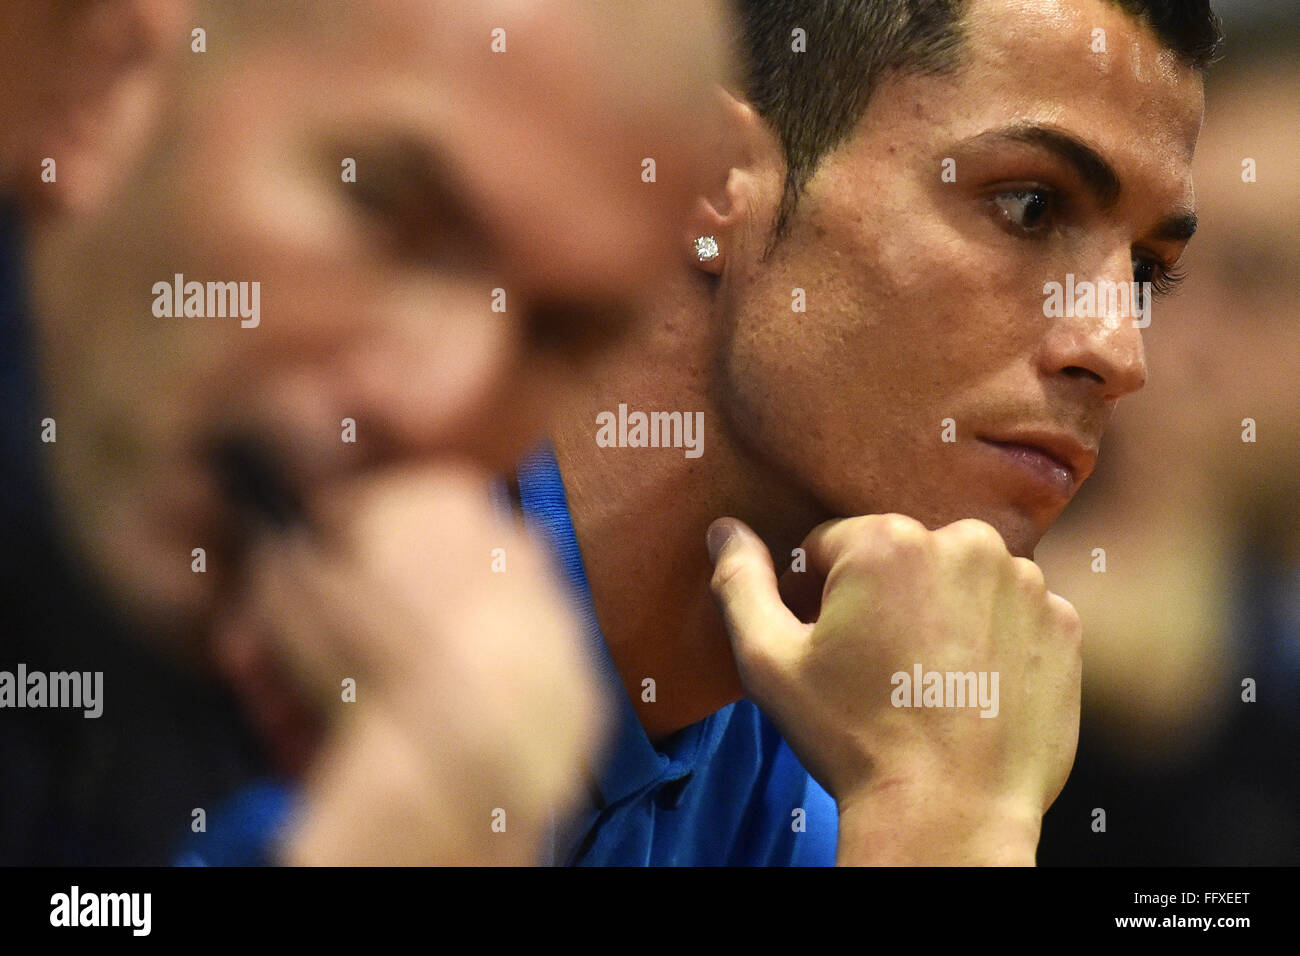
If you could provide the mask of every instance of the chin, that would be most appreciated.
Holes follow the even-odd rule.
[[[954,514],[935,524],[926,523],[928,527],[937,528],[968,517],[980,520],[993,527],[999,534],[1008,550],[1013,556],[1032,559],[1036,548],[1051,524],[1042,515],[1028,514],[1018,508],[994,509],[973,507],[961,514]]]
[[[1016,541],[1018,540],[1007,540],[1008,549],[1013,556],[1033,560],[1039,537],[1036,536],[1031,539]]]
[[[1000,533],[1008,549],[1012,555],[1033,560],[1034,553],[1046,530],[1034,522],[1021,516],[1008,521],[990,522]]]

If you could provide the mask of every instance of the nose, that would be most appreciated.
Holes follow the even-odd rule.
[[[460,300],[445,291],[437,310],[413,306],[398,316],[396,308],[381,321],[358,323],[359,331],[337,350],[338,370],[332,382],[340,403],[357,422],[359,439],[378,459],[457,458],[492,471],[503,471],[528,450],[544,424],[535,412],[547,401],[542,382],[528,372],[522,332],[513,312],[489,313],[479,302],[484,297],[466,292]]]
[[[1112,402],[1143,388],[1147,375],[1142,330],[1150,316],[1150,304],[1134,289],[1131,259],[1126,248],[1121,259],[1118,255],[1094,276],[1075,276],[1062,284],[1062,314],[1054,319],[1043,340],[1040,361],[1044,373],[1086,383],[1103,401]]]

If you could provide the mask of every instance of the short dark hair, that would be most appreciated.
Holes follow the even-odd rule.
[[[745,92],[750,102],[780,138],[786,162],[786,183],[773,234],[774,243],[783,235],[802,191],[824,156],[851,136],[881,80],[890,73],[941,74],[957,66],[966,0],[739,0],[741,35],[740,49],[745,61]],[[1164,44],[1202,71],[1216,58],[1222,39],[1221,23],[1207,0],[1109,0],[1151,27]],[[795,29],[803,29],[806,51],[794,53]]]

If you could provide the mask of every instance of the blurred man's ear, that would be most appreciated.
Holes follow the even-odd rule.
[[[41,217],[67,212],[80,214],[92,211],[110,194],[112,185],[147,139],[158,114],[158,104],[171,62],[184,51],[191,0],[5,0],[5,27],[0,33],[0,114],[7,118],[0,130],[0,198],[15,201],[28,216]]]

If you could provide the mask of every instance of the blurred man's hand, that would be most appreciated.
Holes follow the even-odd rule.
[[[584,768],[600,744],[601,714],[591,669],[576,638],[581,628],[534,543],[492,509],[482,480],[457,469],[394,471],[331,495],[318,509],[319,533],[293,532],[267,540],[248,563],[249,598],[241,626],[276,657],[295,693],[328,723],[323,745],[312,754],[301,803],[281,852],[289,862],[311,864],[523,864],[536,862],[552,814],[569,810],[585,779]],[[345,700],[347,678],[355,680],[355,703]],[[247,696],[265,698],[264,685]]]
[[[840,810],[840,863],[1033,863],[1043,814],[1063,788],[1073,762],[1079,727],[1081,664],[1080,622],[1070,604],[1048,591],[1037,565],[1011,555],[992,526],[971,519],[933,531],[900,515],[875,515],[823,523],[804,540],[808,570],[784,576],[784,603],[767,549],[751,530],[731,518],[711,528],[710,547],[717,557],[713,588],[724,614],[746,693],[773,719],[800,760],[837,800]],[[980,706],[897,707],[892,675],[901,672],[911,678],[917,665],[924,671],[998,674],[998,698],[983,718]]]

